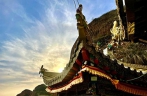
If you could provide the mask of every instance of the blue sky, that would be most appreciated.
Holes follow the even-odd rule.
[[[50,71],[54,71],[58,72],[62,70],[68,62],[71,49],[75,41],[78,36],[78,32],[76,28],[75,10],[75,6],[73,0],[0,0],[0,96],[15,96],[23,90],[28,89],[33,90],[36,85],[44,83],[42,79],[38,74],[40,66],[42,65]],[[83,14],[85,15],[88,22],[89,23],[94,19],[110,11],[111,10],[116,9],[115,0],[79,0],[80,3],[83,4]],[[76,6],[78,6],[77,3],[76,1]]]

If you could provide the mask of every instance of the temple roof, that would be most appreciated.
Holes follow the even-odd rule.
[[[114,15],[112,19],[111,17],[111,21],[109,19],[105,19],[105,23],[108,23],[105,25],[108,25],[107,28],[98,27],[96,24],[101,24],[101,22],[96,22],[96,19],[92,22],[89,25],[90,29],[92,29],[87,35],[87,42],[85,47],[84,48],[88,53],[88,55],[90,59],[86,60],[85,61],[90,62],[96,65],[96,63],[92,60],[94,58],[98,60],[99,61],[99,65],[97,65],[94,69],[95,75],[100,75],[108,79],[114,83],[113,80],[119,81],[119,84],[122,86],[126,86],[126,84],[132,85],[141,88],[146,89],[147,87],[147,74],[146,76],[147,70],[147,64],[135,64],[122,61],[111,55],[104,55],[103,51],[107,46],[108,42],[112,39],[111,38],[110,34],[102,34],[105,32],[110,32],[110,27],[113,25],[109,23],[111,22],[117,19]],[[49,90],[51,93],[52,88],[55,89],[61,87],[61,90],[55,90],[56,93],[56,91],[61,92],[64,88],[67,89],[73,85],[78,83],[76,80],[82,79],[79,77],[77,77],[81,71],[85,70],[84,69],[80,69],[84,64],[85,63],[79,61],[82,59],[84,61],[83,58],[85,57],[82,57],[84,53],[83,52],[83,47],[81,42],[79,42],[78,37],[77,39],[71,50],[70,58],[69,62],[64,69],[62,73],[56,74],[51,74],[46,71],[44,71],[43,76],[44,83],[49,86],[51,90]],[[147,16],[144,15],[144,11],[146,6],[147,5],[143,4],[144,0],[140,0],[132,1],[134,0],[129,1],[125,0],[126,2],[126,13],[128,17],[128,18],[126,22],[135,22],[136,26],[135,27],[135,36],[137,33],[138,38],[144,39],[145,38],[141,35],[144,34],[145,26],[147,24],[146,20]],[[101,43],[100,50],[96,50],[96,45],[98,41]],[[132,3],[129,2],[134,2],[135,6],[138,3],[140,4],[134,7],[136,8],[133,8],[134,6],[127,6]],[[137,16],[135,17],[131,17],[130,13],[131,14],[130,10],[133,10],[133,14],[137,14],[132,16]],[[135,92],[136,89],[128,89],[132,87],[127,86],[128,90],[133,90],[133,91],[129,93]],[[138,94],[146,94],[146,92],[142,91],[138,91],[139,93]],[[120,17],[124,20],[123,16],[125,15],[120,13]],[[118,89],[125,91],[125,89],[121,89],[120,87],[121,86],[117,86]],[[87,72],[92,72],[90,68]],[[139,13],[142,13],[141,18],[139,14]],[[71,85],[72,80],[75,81]],[[90,56],[94,57],[91,60]],[[91,41],[91,37],[93,40],[95,41]],[[140,21],[139,18],[143,20]],[[118,0],[116,1],[120,1],[122,0]],[[147,37],[146,35],[143,36]],[[78,82],[81,83],[82,81]],[[122,23],[125,24],[125,22]],[[136,19],[131,19],[134,18]],[[101,36],[102,38],[99,37]],[[121,46],[124,47],[126,46]],[[100,72],[103,71],[102,73]],[[67,85],[66,87],[64,86]],[[137,90],[136,93],[137,95]]]

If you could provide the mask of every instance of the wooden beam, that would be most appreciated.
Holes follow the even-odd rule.
[[[127,21],[132,23],[133,22],[135,21],[135,12],[134,14],[135,10],[135,0],[125,0],[126,11]]]

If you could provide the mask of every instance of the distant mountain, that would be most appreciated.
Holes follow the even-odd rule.
[[[34,93],[30,90],[26,89],[24,90],[20,93],[15,96],[32,96],[32,93]]]
[[[20,93],[15,96],[52,96],[47,92],[45,91],[47,90],[45,90],[47,86],[43,84],[36,86],[33,91],[26,89],[24,90]]]
[[[111,33],[110,30],[113,26],[113,22],[116,20],[117,21],[119,21],[118,16],[116,8],[115,10],[112,10],[106,13],[99,17],[92,20],[89,24],[89,26],[93,34],[91,34],[93,39],[95,40],[93,41],[97,41],[101,39],[109,37],[110,38],[111,37]]]
[[[36,86],[33,91],[32,96],[52,96],[47,92],[45,91],[47,90],[45,90],[47,86],[45,84],[41,84],[41,85]]]

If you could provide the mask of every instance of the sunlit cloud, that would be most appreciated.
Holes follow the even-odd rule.
[[[2,42],[1,48],[0,63],[0,67],[1,65],[0,71],[2,71],[0,74],[1,77],[0,82],[1,86],[6,87],[8,83],[11,87],[11,85],[9,82],[22,85],[23,84],[26,86],[18,86],[22,89],[21,90],[25,89],[28,84],[34,83],[34,85],[37,85],[39,81],[39,83],[43,83],[42,79],[40,78],[38,73],[41,66],[42,65],[50,71],[58,72],[65,67],[69,60],[69,56],[71,48],[78,35],[77,36],[76,22],[74,18],[73,20],[71,16],[75,14],[71,11],[69,11],[73,9],[66,10],[68,9],[66,7],[70,7],[71,6],[66,6],[65,9],[60,10],[60,13],[64,18],[59,19],[59,16],[56,16],[56,10],[57,12],[56,7],[61,7],[64,3],[64,1],[62,5],[61,3],[56,1],[55,4],[51,4],[51,8],[47,8],[47,5],[46,7],[45,14],[42,14],[42,20],[31,20],[31,18],[25,14],[25,10],[24,9],[19,3],[15,2],[16,7],[15,7],[8,11],[10,11],[20,16],[20,17],[25,19],[29,23],[33,23],[33,25],[29,26],[24,26],[22,25],[21,27],[24,32],[24,34],[23,38],[15,37],[14,38],[11,34],[7,34],[13,39]],[[8,87],[7,90],[10,90],[10,87]],[[17,90],[16,95],[18,92],[22,92]],[[16,85],[12,85],[16,87],[18,87]],[[17,10],[13,9],[17,8]],[[6,84],[1,84],[4,83]]]

